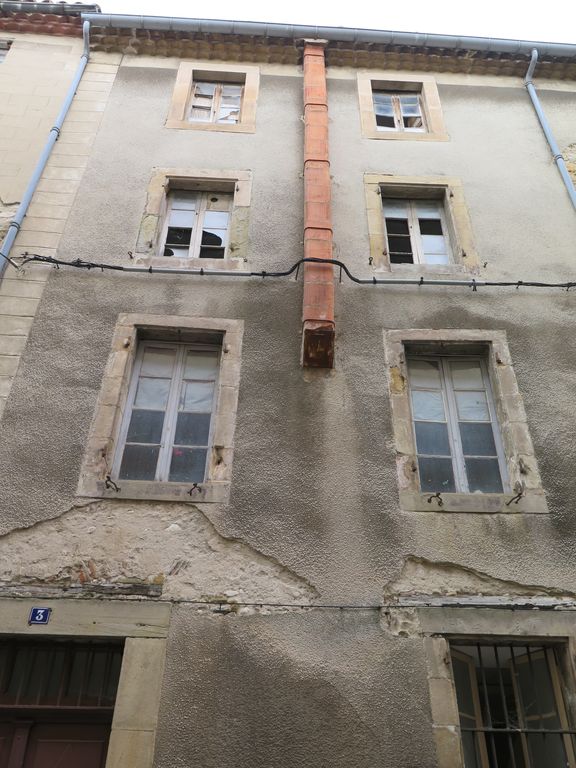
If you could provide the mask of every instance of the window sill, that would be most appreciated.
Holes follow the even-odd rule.
[[[155,268],[181,270],[199,271],[199,269],[225,271],[241,271],[246,268],[245,263],[243,258],[234,258],[228,257],[223,259],[209,258],[186,258],[155,256],[137,256],[134,260],[134,265]]]
[[[452,264],[440,264],[436,265],[424,264],[390,264],[387,269],[378,269],[374,271],[390,272],[394,274],[417,277],[424,276],[429,276],[433,277],[469,274],[475,271],[471,268],[464,264],[450,263]]]
[[[228,503],[231,485],[229,481],[206,481],[194,489],[192,483],[179,483],[127,480],[114,480],[117,490],[112,487],[106,487],[106,481],[100,479],[84,485],[78,492],[78,496],[94,498],[142,500],[169,501],[177,501],[187,503]]]
[[[178,120],[168,119],[164,126],[169,129],[179,129],[200,131],[217,132],[248,133],[255,133],[256,129],[255,123],[245,122],[234,124],[225,124],[209,123],[191,122],[184,120]]]
[[[405,141],[435,141],[444,142],[450,140],[449,134],[443,133],[433,133],[431,132],[413,133],[401,131],[379,131],[376,129],[372,130],[367,130],[363,131],[363,138],[370,139]]]
[[[428,493],[405,491],[400,491],[400,507],[402,511],[411,512],[500,514],[544,514],[548,513],[547,501],[542,490],[530,490],[518,502],[512,501],[516,496],[511,493],[496,494],[480,493],[444,493],[440,495],[442,506],[438,505],[440,500],[434,493]]]

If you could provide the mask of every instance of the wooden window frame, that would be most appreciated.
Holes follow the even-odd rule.
[[[243,320],[138,314],[121,314],[118,319],[112,342],[112,348],[105,370],[83,459],[77,491],[79,497],[178,501],[193,504],[203,502],[227,503],[230,493],[235,427],[239,387]],[[113,474],[124,416],[129,407],[129,394],[138,346],[142,339],[184,342],[189,346],[197,343],[202,345],[215,344],[222,348],[211,422],[211,442],[209,447],[205,479],[203,483],[150,480],[113,479]]]
[[[363,70],[357,73],[361,133],[363,137],[369,139],[411,141],[448,141],[449,137],[446,131],[436,80],[433,76],[404,73],[391,77],[389,72],[368,70]],[[387,129],[382,130],[377,125],[373,97],[373,93],[379,91],[387,91],[394,94],[419,93],[425,130]]]
[[[228,83],[220,81],[206,80],[197,80],[192,83],[190,101],[187,110],[188,118],[190,122],[213,123],[228,125],[236,125],[242,121],[242,105],[244,94],[244,82],[232,82]],[[240,107],[238,120],[229,123],[225,122],[219,123],[219,114],[222,102],[224,85],[236,85],[240,87]],[[194,108],[202,108],[194,106],[194,100],[196,97],[195,88],[201,84],[214,84],[215,90],[210,110],[210,118],[206,121],[193,119],[192,112]]]
[[[256,129],[256,113],[259,85],[259,67],[250,65],[221,64],[210,61],[202,62],[183,61],[179,66],[166,125],[170,129],[176,129],[242,133],[254,133]],[[238,84],[243,83],[240,117],[238,123],[226,123],[195,121],[189,119],[191,101],[195,82],[209,82]]]
[[[493,514],[541,514],[549,512],[528,427],[526,415],[513,368],[505,332],[475,329],[406,329],[383,331],[390,397],[392,428],[395,446],[400,508],[407,512],[431,512],[435,513],[466,512]],[[425,355],[484,356],[503,448],[509,490],[504,489],[503,493],[460,492],[435,494],[421,490],[419,481],[417,455],[408,382],[407,351]]]
[[[171,379],[160,444],[159,455],[156,466],[155,482],[170,483],[169,476],[172,450],[175,446],[176,421],[178,413],[178,398],[184,377],[185,357],[189,351],[202,351],[218,352],[218,363],[214,385],[214,393],[211,408],[210,430],[206,450],[206,459],[203,476],[201,482],[205,482],[209,452],[212,444],[214,420],[211,416],[217,408],[216,396],[218,391],[218,373],[221,361],[221,347],[213,344],[191,344],[151,340],[143,340],[138,343],[127,398],[127,404],[120,428],[116,453],[112,469],[112,477],[121,484],[120,472],[123,455],[127,440],[127,435],[135,399],[141,367],[145,351],[150,347],[176,350],[176,357]]]
[[[438,362],[441,384],[441,389],[447,423],[448,438],[452,453],[451,457],[455,483],[456,493],[466,494],[470,493],[460,432],[455,391],[448,372],[448,361],[474,361],[480,364],[484,388],[496,450],[503,493],[510,492],[508,481],[508,475],[501,436],[487,366],[486,355],[424,355],[407,354],[407,360],[418,360]],[[416,447],[415,419],[412,411],[412,423],[414,444]],[[408,385],[411,394],[415,389],[408,378]],[[434,457],[434,454],[426,454],[426,457]],[[422,493],[431,493],[421,489]]]
[[[392,101],[393,117],[395,126],[376,126],[378,131],[404,131],[414,133],[424,133],[428,131],[427,127],[425,110],[420,90],[398,92],[382,89],[372,88],[374,110],[376,115],[376,110],[375,95],[380,94],[390,97]],[[422,120],[422,126],[416,127],[405,126],[404,123],[402,108],[402,97],[408,95],[417,97],[420,110],[420,116]]]
[[[419,177],[405,176],[397,176],[371,172],[364,174],[364,183],[369,243],[370,263],[376,272],[401,272],[413,274],[417,270],[419,275],[435,275],[439,274],[470,273],[475,274],[479,273],[480,257],[475,247],[471,224],[465,199],[462,182],[456,177],[430,176]],[[411,200],[438,200],[442,206],[445,228],[445,235],[451,251],[451,262],[446,264],[409,264],[390,263],[386,227],[383,206],[383,198],[401,198]]]
[[[447,264],[429,264],[424,259],[424,251],[418,223],[418,217],[415,207],[419,200],[415,198],[408,198],[404,201],[408,204],[408,215],[407,219],[412,249],[413,262],[409,265],[390,261],[389,235],[387,229],[385,206],[385,199],[394,199],[384,195],[385,187],[381,187],[382,211],[386,241],[386,253],[391,267],[420,265],[419,266],[448,267],[452,264],[454,259],[451,233],[454,227],[449,225],[445,202],[445,199],[421,199],[420,202],[435,202],[438,210],[438,218],[441,223],[443,235],[446,245],[448,260]]]
[[[224,261],[228,256],[228,249],[231,218],[234,199],[234,191],[226,192],[189,190],[196,193],[198,200],[194,225],[191,229],[191,236],[187,259],[198,259],[203,265],[208,259],[200,256],[204,219],[207,209],[208,198],[213,195],[226,195],[230,201],[228,213],[228,224],[226,228],[226,242],[224,248],[224,255],[222,259],[218,258],[214,261]],[[159,242],[158,258],[180,259],[183,257],[165,257],[164,254],[169,226],[169,219],[172,209],[172,197],[176,192],[188,190],[171,189],[166,195],[166,213]]]
[[[249,257],[248,242],[252,181],[252,172],[244,170],[190,169],[182,168],[155,168],[147,188],[146,200],[133,256],[135,264],[154,267],[187,269],[244,270]],[[167,224],[167,201],[171,191],[191,191],[199,193],[227,193],[232,195],[226,250],[223,258],[208,258],[163,256],[163,239]]]

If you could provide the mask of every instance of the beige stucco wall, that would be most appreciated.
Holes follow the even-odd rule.
[[[0,588],[4,591],[82,589],[131,584],[162,587],[162,599],[177,601],[170,627],[155,760],[157,768],[190,765],[224,768],[349,768],[437,766],[424,634],[443,631],[413,615],[369,608],[426,590],[434,595],[571,596],[574,590],[573,417],[576,353],[572,328],[576,297],[574,292],[451,288],[337,285],[337,358],[333,372],[309,372],[299,368],[301,283],[288,279],[191,278],[60,270],[51,273],[4,415],[0,460],[4,469]],[[361,137],[355,72],[328,73],[336,254],[358,275],[371,276],[364,173],[460,178],[483,278],[564,280],[571,277],[576,220],[520,80],[450,75],[439,78],[439,91],[449,142],[372,141]],[[262,67],[255,134],[236,135],[165,129],[178,61],[126,58],[116,75],[95,140],[87,142],[85,169],[57,253],[62,258],[130,263],[146,203],[146,191],[155,168],[244,168],[254,174],[248,236],[251,269],[286,268],[302,255],[302,81],[298,68]],[[127,312],[243,320],[244,334],[230,504],[193,504],[123,499],[78,499],[75,495],[83,454],[119,314]],[[408,513],[400,509],[383,331],[407,328],[505,331],[548,501],[549,514]],[[565,144],[574,140],[569,123],[576,93],[568,84],[549,83],[552,119]],[[198,604],[217,601],[255,603],[221,610]],[[353,606],[345,610],[307,607],[315,603]]]
[[[82,39],[44,35],[14,34],[11,47],[0,67],[0,94],[2,101],[0,120],[0,238],[3,239],[28,183],[79,63],[83,48]],[[95,54],[86,70],[62,132],[45,169],[11,253],[12,258],[27,250],[51,257],[55,253],[96,133],[117,68],[118,57]],[[0,286],[0,418],[48,275],[49,268],[34,270],[34,274],[18,273],[10,266]]]

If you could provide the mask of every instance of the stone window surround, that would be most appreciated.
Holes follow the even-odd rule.
[[[124,600],[88,601],[41,598],[41,606],[52,608],[49,625],[27,625],[31,608],[39,604],[38,598],[30,599],[7,598],[0,600],[2,619],[0,635],[18,636],[23,639],[72,637],[76,639],[97,638],[109,640],[115,638],[124,638],[124,651],[105,768],[125,768],[130,765],[140,768],[153,768],[156,732],[165,661],[167,638],[170,616],[170,604],[135,603]]]
[[[361,129],[363,138],[374,139],[409,141],[448,141],[449,137],[446,132],[437,85],[434,77],[429,75],[407,74],[402,73],[394,77],[388,72],[364,70],[357,74]],[[373,87],[394,91],[419,90],[425,117],[427,131],[423,132],[397,131],[381,131],[377,129],[373,100]]]
[[[465,768],[461,744],[460,725],[455,686],[450,658],[450,640],[477,639],[494,643],[504,643],[522,638],[529,642],[544,644],[548,640],[561,645],[565,651],[562,655],[560,670],[565,688],[571,692],[576,690],[576,678],[574,668],[570,660],[576,657],[576,638],[570,610],[560,613],[548,611],[522,610],[491,610],[484,608],[418,608],[417,615],[422,629],[432,715],[432,725],[438,760],[438,768]]]
[[[410,329],[384,331],[384,345],[387,368],[401,510],[407,512],[455,513],[460,512],[494,514],[547,513],[548,509],[528,428],[527,418],[519,391],[504,331],[478,330],[451,330]],[[464,345],[475,348],[487,349],[487,366],[496,409],[497,420],[504,448],[510,491],[501,494],[475,493],[441,493],[442,506],[433,493],[420,491],[417,469],[417,459],[408,388],[405,343],[417,343],[430,348],[430,355],[448,350],[455,345]],[[522,497],[514,501],[516,494],[517,482],[525,488]]]
[[[210,61],[202,62],[183,61],[179,65],[166,126],[171,129],[178,129],[241,133],[254,133],[256,129],[256,112],[259,84],[259,66],[226,63],[221,64]],[[233,82],[234,75],[240,75],[244,77],[240,121],[236,124],[227,124],[192,122],[187,119],[187,111],[195,72],[201,72],[201,79],[205,79],[207,73],[216,80]]]
[[[406,274],[430,275],[451,274],[458,272],[477,273],[480,261],[473,242],[472,228],[465,201],[462,182],[459,178],[440,176],[430,176],[418,177],[368,173],[364,173],[364,181],[369,237],[370,254],[374,271],[391,271]],[[430,196],[443,200],[448,227],[448,237],[454,263],[439,265],[417,264],[393,264],[389,261],[381,192],[384,187],[393,196],[411,198]]]
[[[82,465],[77,493],[80,497],[179,501],[191,503],[209,502],[227,503],[230,491],[233,446],[239,385],[243,321],[239,320],[140,314],[120,314],[115,328],[110,355],[106,366]],[[127,395],[137,348],[138,331],[156,332],[159,339],[165,338],[177,331],[197,332],[201,335],[222,334],[222,351],[213,418],[212,444],[209,450],[207,477],[205,481],[194,488],[192,483],[183,483],[111,479],[113,483],[107,482],[118,446],[117,440],[127,402]]]
[[[134,263],[163,268],[241,270],[248,259],[248,216],[251,199],[252,173],[247,170],[228,170],[169,168],[156,168],[148,186],[145,208],[140,227],[134,257]],[[234,196],[228,235],[229,240],[227,257],[223,259],[208,259],[165,257],[159,254],[160,245],[159,240],[161,235],[166,214],[166,204],[168,191],[175,189],[186,189],[213,192],[233,192]]]

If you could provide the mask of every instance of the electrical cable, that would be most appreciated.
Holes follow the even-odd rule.
[[[559,288],[567,291],[576,287],[576,281],[552,282],[517,280],[502,281],[471,278],[466,280],[430,279],[422,277],[416,278],[360,278],[354,275],[342,261],[336,259],[302,258],[286,270],[276,271],[237,271],[213,270],[201,268],[196,270],[127,266],[86,261],[79,258],[73,261],[66,261],[53,257],[24,252],[20,269],[32,262],[51,264],[56,268],[63,266],[89,270],[112,271],[148,274],[172,274],[194,276],[279,278],[286,277],[298,272],[300,265],[307,263],[330,264],[340,269],[340,276],[343,271],[352,282],[362,285],[406,285],[429,286],[457,286],[471,288],[474,293],[480,287],[506,287]]]

